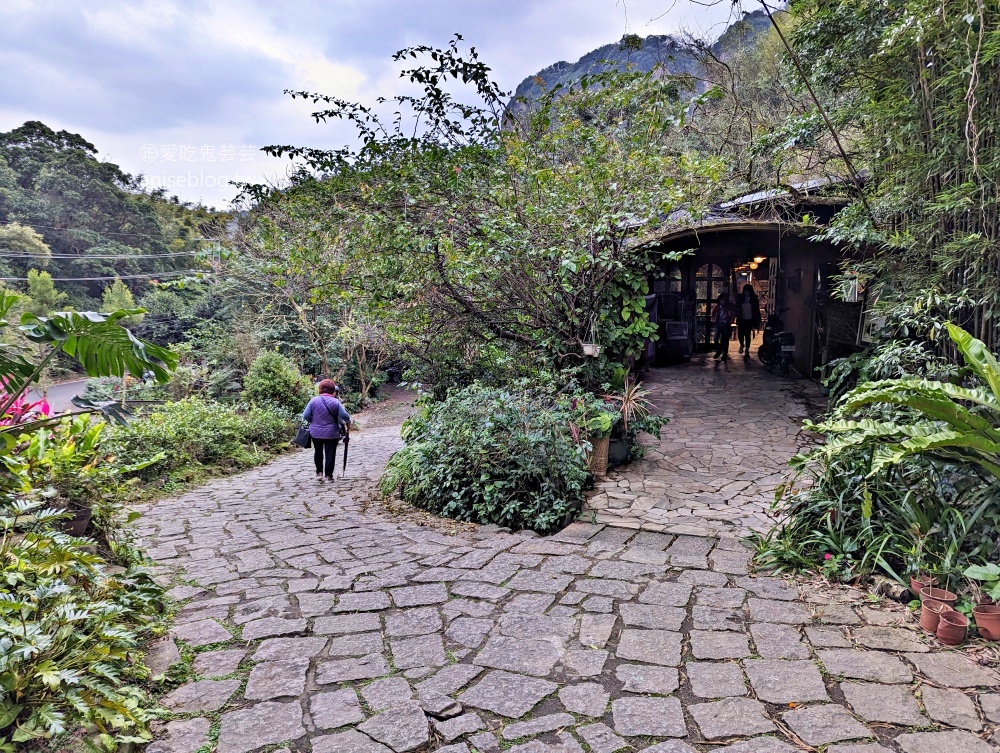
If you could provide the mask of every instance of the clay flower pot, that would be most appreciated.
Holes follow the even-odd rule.
[[[976,606],[973,610],[973,616],[980,636],[988,640],[1000,640],[1000,606],[994,605],[981,605]]]
[[[919,574],[910,578],[910,590],[916,598],[920,598],[920,595],[923,588],[931,586],[932,587],[937,585],[938,581],[937,579],[925,574]]]
[[[941,602],[929,598],[923,600],[921,607],[920,625],[927,633],[936,634],[938,628],[940,616],[943,611],[950,609],[947,605]]]
[[[933,586],[924,586],[920,592],[920,599],[923,600],[929,598],[943,603],[953,608],[958,599],[958,595],[949,591]]]
[[[943,643],[950,645],[960,645],[966,639],[968,627],[968,619],[961,613],[950,609],[941,612],[938,627],[936,634],[938,639]]]

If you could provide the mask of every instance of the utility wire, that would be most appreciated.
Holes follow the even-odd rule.
[[[135,236],[158,239],[162,240],[168,237],[168,233],[162,233],[158,235],[131,231],[103,231],[81,228],[68,228],[18,221],[14,221],[4,224],[7,226],[14,224],[36,228],[50,229],[65,232],[75,231],[85,233],[91,233],[104,236],[114,236],[118,235],[127,236]],[[196,238],[188,238],[182,240],[217,242],[218,239],[198,237]]]
[[[102,281],[110,281],[122,279],[158,278],[165,277],[187,275],[200,275],[213,274],[212,272],[204,270],[182,270],[180,271],[172,271],[153,273],[92,277],[64,278],[52,278],[52,282]],[[4,282],[13,281],[27,281],[28,277],[0,277],[0,281]]]
[[[129,254],[107,255],[69,254],[10,254],[0,253],[0,258],[17,259],[36,259],[40,260],[57,259],[68,259],[80,261],[91,259],[134,259],[157,258],[169,258],[195,256],[207,253],[203,251],[194,251],[190,252],[181,252],[158,254]]]

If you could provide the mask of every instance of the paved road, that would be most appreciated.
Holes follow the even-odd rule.
[[[81,379],[57,384],[50,386],[46,391],[46,396],[50,405],[54,412],[62,412],[73,409],[72,398],[83,391],[86,383],[86,379]],[[42,394],[37,390],[30,390],[29,394],[33,400],[41,399]]]
[[[282,751],[300,753],[498,753],[611,753],[628,750],[650,753],[784,753],[821,749],[829,753],[989,753],[1000,721],[1000,675],[924,638],[903,606],[875,608],[856,591],[803,588],[779,579],[747,577],[748,552],[733,538],[705,538],[578,523],[547,539],[483,527],[450,525],[451,531],[389,516],[372,499],[373,484],[390,453],[401,445],[397,425],[369,426],[352,434],[350,477],[330,485],[315,482],[307,454],[296,453],[249,472],[144,507],[140,535],[172,597],[184,603],[171,637],[194,649],[191,679],[161,699],[176,716],[159,730],[147,753]],[[180,657],[171,641],[156,645],[147,660],[157,674]]]

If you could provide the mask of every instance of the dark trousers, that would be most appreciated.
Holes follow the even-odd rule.
[[[339,439],[321,439],[313,438],[312,440],[314,447],[314,460],[317,474],[323,473],[327,478],[332,478],[335,470],[336,454]]]
[[[741,347],[745,347],[746,351],[749,352],[752,338],[753,324],[752,320],[737,320],[738,341]]]
[[[717,325],[715,335],[717,348],[716,353],[716,357],[724,360],[728,360],[729,344],[731,336],[731,325]]]

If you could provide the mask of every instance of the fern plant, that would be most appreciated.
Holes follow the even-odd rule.
[[[862,384],[843,397],[830,420],[815,424],[807,421],[806,428],[827,435],[827,444],[813,452],[797,457],[793,463],[800,466],[811,461],[827,460],[859,448],[871,449],[873,454],[869,477],[914,455],[926,454],[958,465],[973,466],[1000,481],[1000,364],[984,343],[956,325],[947,323],[947,332],[981,386],[967,387],[920,378],[890,379]],[[855,417],[864,407],[873,405],[894,406],[907,412],[892,420],[879,420]]]

